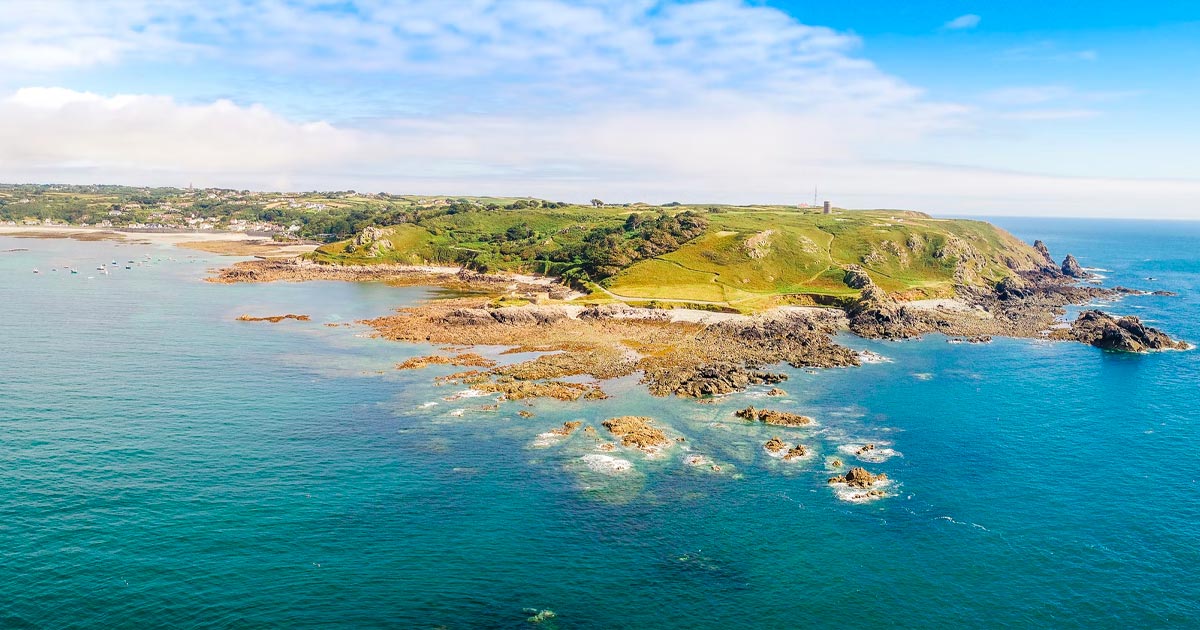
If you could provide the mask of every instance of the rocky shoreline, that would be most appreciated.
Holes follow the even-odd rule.
[[[483,345],[508,346],[511,352],[540,352],[541,357],[506,365],[434,357],[419,358],[401,369],[437,362],[482,367],[443,378],[513,400],[548,396],[565,400],[606,397],[598,383],[564,382],[563,378],[585,376],[600,381],[637,373],[653,395],[705,398],[744,390],[753,385],[776,385],[788,377],[769,368],[782,363],[800,368],[857,366],[864,358],[833,340],[836,333],[847,330],[865,338],[908,339],[936,332],[975,343],[1001,336],[1077,341],[1112,351],[1139,352],[1189,347],[1131,317],[1116,318],[1099,311],[1086,311],[1070,325],[1060,320],[1067,306],[1146,293],[1121,287],[1106,288],[1079,283],[1089,275],[1070,254],[1058,265],[1040,240],[1035,246],[1045,259],[1039,268],[1017,271],[994,286],[973,280],[969,261],[958,263],[962,280],[955,299],[902,301],[880,289],[860,266],[845,267],[846,285],[860,290],[860,298],[845,308],[781,308],[751,316],[728,315],[711,319],[681,320],[665,310],[631,307],[620,303],[587,305],[563,301],[572,296],[570,289],[544,278],[479,274],[455,267],[414,267],[399,265],[331,266],[300,259],[247,261],[219,271],[210,281],[224,283],[323,280],[378,281],[408,285],[434,285],[478,292],[482,296],[437,300],[364,322],[383,338],[460,347]],[[508,305],[496,296],[539,296],[539,304]],[[751,407],[746,417],[772,424],[785,424],[783,417],[763,418]]]

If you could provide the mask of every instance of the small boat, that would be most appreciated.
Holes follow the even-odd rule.
[[[125,269],[128,270],[132,269],[132,267],[126,264]]]
[[[40,272],[38,268],[34,268],[33,271],[34,274],[39,274]]]
[[[73,268],[71,268],[70,271],[71,274],[77,274],[79,273],[77,269]]]

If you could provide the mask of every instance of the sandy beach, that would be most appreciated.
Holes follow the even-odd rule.
[[[125,231],[119,229],[69,226],[46,226],[0,225],[0,236],[32,238],[68,238],[87,241],[104,240],[126,241],[135,243],[172,245],[221,255],[271,257],[294,256],[312,251],[318,246],[311,244],[280,243],[264,237],[238,232],[195,231],[163,232]]]

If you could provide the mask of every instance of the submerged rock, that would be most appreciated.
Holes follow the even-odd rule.
[[[563,423],[562,427],[550,430],[549,433],[565,437],[570,435],[583,424],[581,421],[569,421]]]

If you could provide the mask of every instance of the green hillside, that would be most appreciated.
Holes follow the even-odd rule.
[[[318,261],[334,263],[459,263],[483,270],[525,271],[561,276],[592,289],[596,297],[632,301],[709,303],[749,311],[779,303],[837,304],[859,294],[844,282],[846,266],[860,265],[880,287],[904,299],[952,296],[957,285],[993,284],[1017,270],[1036,269],[1043,261],[1035,249],[990,224],[979,221],[936,219],[917,212],[884,210],[836,211],[828,216],[813,210],[781,207],[683,206],[587,207],[559,204],[546,207],[528,201],[518,207],[470,206],[413,216],[413,221],[324,246],[312,255]]]

